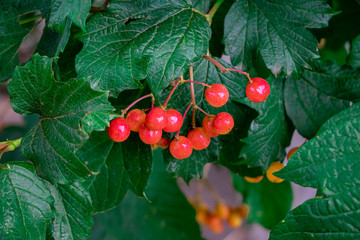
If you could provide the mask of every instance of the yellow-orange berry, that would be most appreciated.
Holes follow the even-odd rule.
[[[213,214],[208,214],[207,217],[206,221],[206,225],[211,229],[213,233],[217,234],[221,234],[219,233],[223,232],[224,228],[223,224],[220,218],[217,216]]]
[[[301,147],[296,147],[294,148],[293,148],[289,151],[287,155],[287,159],[288,159]]]
[[[280,183],[284,180],[280,178],[273,175],[273,173],[278,171],[282,169],[285,166],[280,162],[273,162],[270,166],[268,170],[266,171],[266,175],[269,181],[276,183]]]
[[[255,178],[246,176],[244,177],[247,182],[252,183],[256,183],[260,182],[263,178],[263,177],[262,175],[255,177],[253,177]]]
[[[231,213],[227,221],[228,221],[228,225],[233,228],[237,228],[241,226],[243,222],[243,218],[242,217],[239,213],[235,212],[231,212]]]
[[[221,219],[226,219],[228,218],[230,214],[230,210],[228,206],[222,203],[218,204],[215,208],[214,215],[218,216]]]

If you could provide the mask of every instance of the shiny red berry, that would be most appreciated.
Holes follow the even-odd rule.
[[[188,133],[187,137],[191,142],[195,150],[202,150],[208,147],[210,143],[210,137],[208,137],[205,133],[203,128],[202,127],[198,127],[194,129],[193,129]]]
[[[219,134],[215,132],[212,125],[214,118],[214,116],[205,116],[202,122],[202,126],[206,135],[210,137],[217,137]]]
[[[168,122],[168,116],[165,110],[162,109],[158,107],[151,109],[150,111],[146,116],[145,123],[148,129],[153,130],[161,130],[165,128]]]
[[[175,158],[178,159],[183,159],[188,157],[192,154],[193,148],[192,144],[190,140],[184,136],[179,136],[179,138],[177,140],[176,138],[170,143],[170,147],[169,147],[171,155]]]
[[[162,137],[156,144],[156,146],[163,148],[165,148],[169,147],[171,140],[168,138],[164,138]]]
[[[265,101],[268,97],[270,93],[270,86],[267,81],[261,78],[257,77],[256,77],[252,79],[252,83],[249,81],[246,88],[246,95],[250,101],[255,102],[260,102]]]
[[[178,131],[181,127],[183,123],[183,118],[182,116],[177,110],[173,109],[169,109],[165,112],[167,112],[168,120],[166,127],[163,130],[166,132],[174,132]]]
[[[218,107],[225,105],[229,98],[229,93],[227,89],[224,85],[220,84],[214,84],[207,88],[205,92],[205,97],[208,102],[211,106]]]
[[[116,118],[110,122],[110,126],[107,129],[108,136],[114,141],[117,142],[122,142],[126,140],[129,137],[130,133],[130,126],[127,120],[123,118],[119,117],[117,118]]]
[[[154,144],[158,142],[159,142],[162,136],[162,130],[152,130],[148,129],[146,125],[144,124],[142,124],[139,129],[139,136],[142,141],[147,144]]]
[[[229,133],[232,129],[234,126],[234,121],[232,116],[228,113],[224,112],[221,112],[215,116],[212,126],[215,132],[223,135]]]
[[[129,122],[131,130],[135,132],[138,132],[141,125],[145,122],[146,114],[142,111],[139,109],[133,109],[127,114],[126,119]]]

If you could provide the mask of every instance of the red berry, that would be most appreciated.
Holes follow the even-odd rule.
[[[205,116],[202,122],[202,126],[206,135],[210,137],[217,137],[219,134],[215,132],[212,125],[214,118],[214,116],[210,117],[209,116]]]
[[[160,141],[162,134],[162,130],[152,130],[148,129],[146,125],[144,124],[142,124],[139,129],[139,136],[142,141],[147,144],[154,144]]]
[[[229,93],[227,89],[224,85],[220,84],[214,84],[207,88],[205,92],[205,97],[208,102],[211,106],[218,107],[225,105],[229,98]]]
[[[130,133],[130,126],[127,120],[123,118],[119,117],[117,118],[116,118],[110,122],[110,126],[107,129],[108,136],[114,141],[117,142],[122,142],[126,140],[129,137]]]
[[[145,123],[148,129],[153,130],[161,130],[165,128],[168,122],[168,116],[165,110],[157,107],[150,110],[150,111],[146,116]]]
[[[210,143],[210,137],[208,137],[205,133],[203,128],[201,127],[197,127],[189,132],[187,136],[188,138],[191,142],[195,150],[200,150],[204,149],[208,147]]]
[[[163,148],[167,148],[170,144],[170,139],[166,138],[164,138],[162,137],[156,144],[156,146]]]
[[[214,118],[212,126],[215,132],[216,132],[223,135],[229,133],[232,129],[234,126],[234,121],[232,117],[229,113],[223,112],[222,112],[218,114]]]
[[[170,152],[173,157],[177,159],[183,159],[188,157],[192,154],[193,148],[192,144],[190,140],[184,136],[180,136],[177,140],[176,137],[170,144]]]
[[[129,122],[131,130],[135,132],[138,132],[141,125],[145,122],[146,114],[142,111],[139,109],[133,109],[127,114],[126,119]]]
[[[261,78],[257,77],[256,77],[252,79],[252,83],[248,82],[246,89],[246,95],[250,101],[255,102],[260,102],[265,101],[268,97],[270,93],[270,87],[267,81]]]
[[[169,109],[165,112],[167,112],[168,120],[166,127],[163,130],[166,132],[174,132],[178,131],[181,127],[183,123],[183,118],[181,114],[176,110],[172,109]]]

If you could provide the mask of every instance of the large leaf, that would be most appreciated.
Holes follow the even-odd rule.
[[[49,9],[50,5],[50,0],[39,0],[35,1],[29,0],[21,1],[23,0],[13,0],[11,1],[2,1],[0,4],[0,82],[8,80],[10,78],[13,71],[18,62],[17,52],[22,42],[26,37],[33,27],[33,23],[24,24],[18,20],[24,20],[32,17],[29,13],[39,9],[43,14]]]
[[[351,51],[348,58],[348,63],[354,67],[355,68],[360,68],[360,34],[359,36],[355,38],[352,42],[352,46]]]
[[[144,192],[148,182],[152,166],[152,155],[150,146],[143,143],[134,132],[127,140],[121,143],[115,143],[109,138],[105,132],[93,132],[90,138],[76,154],[83,161],[92,169],[98,173],[90,178],[86,183],[90,191],[93,204],[96,212],[102,212],[113,207],[118,205],[124,197],[128,189],[130,189],[139,196],[144,196]]]
[[[146,191],[151,203],[132,194],[127,195],[120,206],[103,214],[98,214],[96,217],[97,229],[103,229],[103,234],[98,238],[95,237],[91,239],[113,240],[116,239],[126,240],[139,239],[145,240],[149,239],[166,240],[170,238],[176,240],[191,239],[189,240],[201,239],[200,230],[198,225],[195,220],[195,212],[182,193],[177,186],[176,180],[168,175],[162,162],[161,152],[155,151],[155,164],[153,173],[151,176],[149,186]]]
[[[358,172],[360,171],[360,147],[359,143],[360,135],[360,104],[358,103],[336,115],[327,122],[319,131],[316,137],[306,143],[293,155],[284,169],[280,171],[277,175],[300,185],[317,188],[320,194],[319,198],[311,199],[292,211],[272,232],[270,239],[301,239],[305,238],[312,239],[360,239],[360,229],[358,220],[360,219],[360,205],[359,184],[360,180]]]
[[[283,90],[283,79],[269,78],[271,79],[267,79],[271,88],[270,96],[264,101],[260,103],[255,103],[246,98],[239,101],[256,110],[259,114],[257,118],[252,121],[250,128],[248,131],[248,136],[241,141],[245,143],[245,145],[241,150],[239,155],[242,164],[246,164],[252,167],[260,167],[264,171],[269,167],[272,162],[277,161],[282,161],[285,156],[285,147],[290,144],[292,133],[292,126],[286,116],[285,112]]]
[[[89,77],[93,88],[104,90],[110,90],[112,95],[116,95],[123,90],[127,89],[142,88],[140,80],[146,78],[152,92],[157,94],[173,80],[182,75],[190,64],[205,54],[209,44],[210,30],[208,23],[204,17],[190,9],[188,5],[165,0],[159,1],[147,1],[141,0],[131,1],[120,0],[112,2],[108,9],[104,12],[99,13],[92,17],[88,23],[88,32],[81,38],[85,46],[76,59],[76,68],[80,77]]]
[[[20,240],[25,239],[45,239],[46,234],[46,230],[53,218],[52,208],[54,207],[54,200],[43,181],[36,175],[34,167],[30,163],[20,162],[0,165],[0,177],[1,181],[0,188],[0,233],[1,239],[16,239]]]
[[[70,185],[65,185],[57,184],[54,186],[47,182],[47,187],[51,190],[51,194],[55,200],[55,206],[56,216],[51,228],[51,236],[56,240],[60,240],[64,239],[75,240],[87,239],[90,235],[93,224],[93,218],[92,216],[93,208],[91,204],[90,195],[87,189],[85,189],[79,182],[74,182]]]
[[[13,80],[8,85],[9,92],[11,97],[11,104],[14,110],[21,114],[31,114],[38,113],[41,117],[40,122],[31,129],[22,141],[21,149],[24,157],[28,159],[34,163],[37,169],[39,175],[53,183],[56,182],[65,183],[79,177],[84,178],[89,176],[91,172],[73,153],[88,139],[88,135],[93,130],[103,130],[111,118],[112,108],[110,104],[107,100],[108,94],[104,92],[97,92],[92,90],[87,82],[83,80],[70,79],[68,82],[61,82],[55,81],[51,67],[52,63],[52,59],[35,55],[26,66],[17,68],[13,76]]]
[[[287,181],[280,183],[273,183],[268,181],[266,177],[258,183],[250,183],[246,181],[243,177],[233,174],[233,180],[234,188],[238,191],[243,194],[243,202],[249,206],[249,213],[247,218],[249,222],[258,223],[266,228],[271,229],[282,220],[291,208],[292,200],[292,191],[290,183]]]
[[[340,67],[333,63],[324,63],[319,61],[315,62],[313,70],[305,70],[302,74],[300,80],[294,77],[288,78],[285,83],[285,103],[286,111],[300,134],[307,138],[312,138],[323,123],[331,117],[351,105],[353,101],[360,101],[360,72],[348,67]]]
[[[252,59],[258,50],[266,65],[275,75],[282,71],[289,75],[293,72],[298,73],[302,68],[309,67],[311,59],[318,57],[317,48],[317,41],[306,28],[319,28],[327,26],[328,21],[331,16],[330,11],[330,7],[326,5],[324,0],[320,0],[300,1],[296,0],[286,1],[277,0],[273,1],[261,0],[239,0],[231,8],[225,20],[225,52],[230,55],[232,64],[236,65],[240,64],[240,68],[245,68],[252,65]]]

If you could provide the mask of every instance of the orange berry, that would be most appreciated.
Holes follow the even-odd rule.
[[[294,148],[293,148],[289,151],[287,155],[287,159],[288,159],[301,147],[296,147]]]
[[[248,216],[249,209],[248,205],[244,204],[241,205],[234,210],[235,211],[241,215],[239,216],[246,217]]]
[[[267,170],[266,173],[266,177],[267,175],[268,180],[274,183],[280,183],[285,180],[280,178],[273,175],[273,173],[278,171],[282,169],[285,166],[280,162],[273,162]]]
[[[244,177],[247,182],[252,183],[256,183],[260,182],[263,178],[263,177],[262,175],[255,177],[253,177],[255,178],[246,176]]]
[[[220,218],[217,216],[213,214],[208,214],[207,217],[206,221],[206,225],[211,229],[213,233],[217,234],[221,234],[219,233],[223,232],[224,228],[223,224]]]
[[[239,213],[235,212],[231,212],[231,213],[228,219],[228,225],[233,228],[237,228],[241,226],[243,222],[243,218],[242,217]]]
[[[222,203],[221,203],[217,205],[214,212],[214,215],[218,216],[221,219],[226,219],[228,218],[230,214],[230,210],[228,206]]]
[[[200,224],[206,224],[207,219],[208,211],[203,209],[201,209],[197,211],[196,214],[196,221]]]

